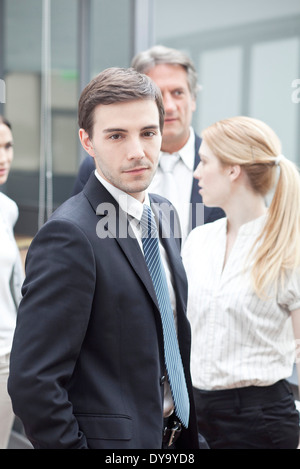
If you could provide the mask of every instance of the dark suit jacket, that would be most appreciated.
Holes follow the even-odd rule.
[[[154,290],[144,258],[136,238],[123,236],[128,224],[127,217],[93,173],[82,192],[65,202],[42,227],[31,244],[27,258],[26,275],[11,356],[11,371],[9,379],[9,389],[15,413],[23,422],[27,436],[36,448],[111,448],[116,449],[161,448],[162,430],[164,365],[162,325]],[[191,403],[190,427],[183,431],[178,441],[179,448],[194,448],[198,446],[195,414],[189,366],[190,352],[190,327],[186,317],[187,283],[179,252],[180,240],[171,237],[162,239],[168,256],[176,293],[179,341]],[[158,203],[166,200],[153,195],[150,201]],[[165,216],[157,207],[156,215]]]
[[[194,177],[192,188],[190,201],[191,205],[190,222],[190,227],[189,231],[199,225],[205,223],[213,222],[214,221],[225,216],[224,212],[221,208],[203,206],[202,197],[199,193],[198,181]],[[94,158],[88,155],[83,161],[80,166],[73,190],[73,196],[81,191],[89,177],[91,172],[95,169]],[[194,167],[194,171],[200,162],[199,150],[201,142],[201,138],[195,133],[195,146]]]

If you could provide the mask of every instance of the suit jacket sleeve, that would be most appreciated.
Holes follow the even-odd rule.
[[[36,448],[87,448],[85,437],[80,431],[69,401],[66,386],[72,374],[88,324],[95,282],[95,268],[93,252],[87,239],[81,230],[68,221],[53,220],[45,224],[31,245],[26,262],[26,279],[23,286],[23,298],[20,306],[11,356],[11,370],[8,386],[15,414],[22,420],[27,436]]]

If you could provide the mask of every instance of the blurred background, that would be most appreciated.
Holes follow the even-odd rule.
[[[10,120],[13,126],[15,157],[8,181],[1,189],[19,205],[20,214],[15,233],[23,236],[32,237],[54,209],[70,196],[80,162],[85,156],[79,145],[77,118],[77,103],[81,91],[94,75],[111,66],[127,67],[136,53],[155,44],[160,44],[184,50],[194,60],[202,89],[199,95],[193,124],[197,132],[219,119],[242,114],[262,119],[275,129],[282,141],[284,154],[300,165],[300,0],[163,0],[0,0],[0,76],[4,98],[0,99],[0,112]]]

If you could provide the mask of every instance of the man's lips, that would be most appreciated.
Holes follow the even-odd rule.
[[[172,123],[178,120],[176,119],[178,118],[172,117],[174,118],[168,117],[170,118],[165,118],[164,122],[168,124],[168,123]]]
[[[135,173],[142,172],[149,169],[149,167],[133,167],[135,168],[130,168],[122,171],[125,173]]]

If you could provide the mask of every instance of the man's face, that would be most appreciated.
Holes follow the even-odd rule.
[[[182,66],[177,65],[159,64],[150,69],[147,74],[158,86],[161,90],[165,109],[165,120],[163,132],[162,150],[172,153],[181,149],[185,144],[189,137],[189,129],[192,119],[192,115],[196,108],[196,103],[190,92],[187,79],[187,74],[185,70]]]
[[[84,129],[80,129],[79,134],[82,145],[89,154],[95,158],[96,167],[100,175],[113,185],[143,202],[144,198],[144,192],[151,182],[157,167],[162,138],[159,126],[159,114],[156,102],[147,99],[97,106],[94,111],[94,118],[93,135],[91,140]]]

